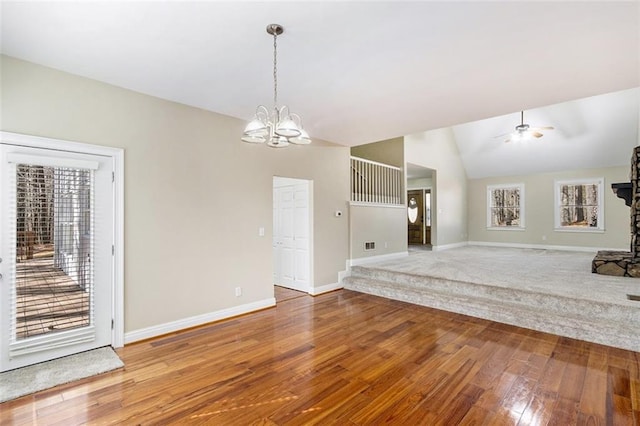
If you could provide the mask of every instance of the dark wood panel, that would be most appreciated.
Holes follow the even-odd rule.
[[[0,424],[265,424],[433,424],[454,425],[603,424],[640,425],[640,354],[343,290],[314,297],[306,296],[282,301],[274,308],[128,346],[118,351],[125,363],[125,369],[62,386],[0,405]]]

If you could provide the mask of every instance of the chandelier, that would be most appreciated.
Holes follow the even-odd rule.
[[[274,85],[273,108],[271,111],[263,105],[258,105],[254,118],[247,125],[241,140],[250,143],[267,143],[268,146],[278,148],[289,146],[290,144],[305,145],[310,144],[311,140],[307,132],[303,129],[300,116],[290,112],[288,106],[278,107],[277,96],[277,36],[283,33],[284,29],[280,24],[271,24],[266,27],[267,34],[273,35],[273,46],[274,50],[273,61],[273,77]]]

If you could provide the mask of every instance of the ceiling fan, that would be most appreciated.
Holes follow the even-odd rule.
[[[515,131],[508,133],[496,136],[494,138],[500,138],[505,136],[509,137],[504,141],[506,142],[528,140],[532,138],[539,138],[543,136],[542,130],[553,130],[554,128],[550,126],[540,127],[532,127],[528,124],[524,123],[524,111],[521,111],[521,123],[515,127]]]

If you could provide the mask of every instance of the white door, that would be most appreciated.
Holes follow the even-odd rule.
[[[308,293],[311,289],[310,272],[310,211],[309,201],[310,197],[309,182],[302,180],[282,178],[274,178],[273,242],[274,276],[274,284]]]
[[[113,267],[114,215],[113,157],[75,153],[3,144],[0,148],[0,301],[1,336],[0,341],[0,371],[5,371],[112,344],[113,280]]]
[[[307,289],[303,291],[310,291],[310,231],[309,188],[308,181],[294,186],[293,191],[294,204],[293,221],[293,230],[294,272],[295,284],[299,290],[301,288]]]
[[[295,281],[295,247],[294,224],[294,193],[292,185],[283,187],[275,188],[276,198],[276,208],[274,212],[274,244],[275,258],[278,259],[274,267],[274,283],[284,287],[297,289]]]

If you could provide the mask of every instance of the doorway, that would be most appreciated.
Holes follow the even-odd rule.
[[[2,225],[0,232],[0,313],[2,328],[0,343],[0,371],[6,371],[108,345],[119,346],[122,334],[112,331],[122,303],[115,303],[116,277],[120,275],[120,268],[116,267],[115,244],[116,218],[115,169],[121,158],[87,152],[71,152],[44,148],[36,145],[62,147],[53,140],[32,137],[2,133],[0,148],[0,217]]]
[[[419,189],[417,190],[409,190],[407,194],[408,245],[420,245],[431,246],[431,189]]]
[[[312,286],[312,269],[311,258],[312,236],[312,181],[307,180],[279,177],[273,177],[273,281],[274,285],[288,289],[306,293],[310,293]]]

